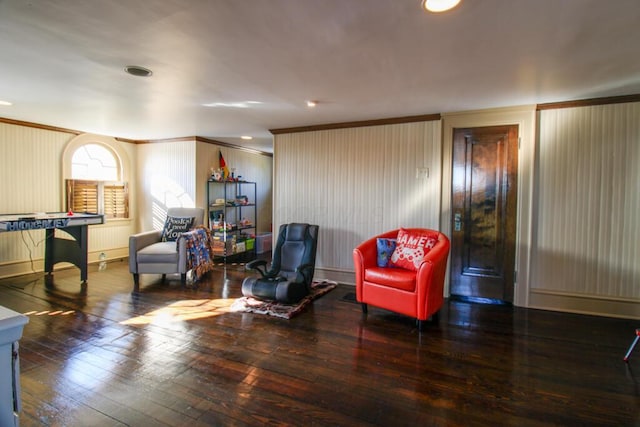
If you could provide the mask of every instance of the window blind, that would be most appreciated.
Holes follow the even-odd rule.
[[[102,213],[107,218],[129,218],[128,203],[128,187],[127,183],[117,182],[109,182],[90,180],[80,180],[66,179],[67,210],[78,212]]]
[[[128,218],[128,191],[126,183],[110,183],[104,185],[104,213],[107,218]]]
[[[67,210],[70,210],[74,212],[83,212],[98,213],[98,181],[72,180],[67,180]]]

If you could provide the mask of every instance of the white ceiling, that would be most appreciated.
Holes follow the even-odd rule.
[[[442,15],[427,14],[416,0],[0,0],[0,100],[12,102],[13,106],[0,106],[0,117],[131,139],[158,139],[189,136],[198,136],[272,152],[270,129],[419,115],[640,93],[640,0],[464,0],[456,9]],[[132,77],[122,70],[127,65],[141,65],[154,71],[151,78]],[[209,103],[236,103],[257,100],[249,108],[205,107]],[[320,102],[313,110],[304,105],[308,98]],[[240,135],[253,135],[254,141],[241,141]]]

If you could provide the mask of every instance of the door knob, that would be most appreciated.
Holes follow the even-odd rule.
[[[460,213],[455,213],[454,216],[454,231],[457,232],[461,231],[462,225],[462,214]]]

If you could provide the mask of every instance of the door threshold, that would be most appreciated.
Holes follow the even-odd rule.
[[[513,306],[510,302],[498,299],[481,297],[470,296],[458,295],[450,295],[449,299],[452,301],[464,302],[480,304],[498,305],[507,306]]]

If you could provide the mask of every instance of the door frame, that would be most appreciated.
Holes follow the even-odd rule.
[[[453,140],[454,128],[468,128],[505,125],[518,125],[520,145],[518,155],[518,187],[515,267],[516,275],[513,302],[514,306],[529,307],[532,226],[533,222],[534,175],[536,112],[536,105],[445,114],[441,114],[442,120],[443,138],[442,181],[440,229],[446,236],[451,236],[452,208]],[[450,277],[451,260],[449,260],[445,286],[445,298],[450,295]]]

